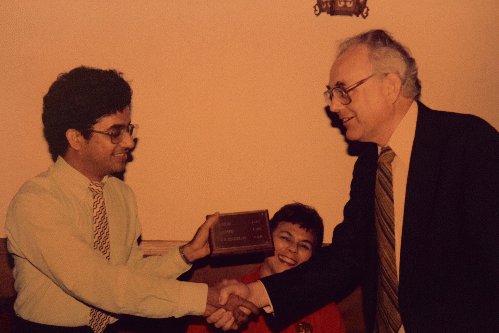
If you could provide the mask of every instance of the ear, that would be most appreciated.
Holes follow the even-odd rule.
[[[402,83],[400,78],[397,74],[393,73],[388,73],[385,78],[383,82],[384,84],[384,89],[385,95],[390,103],[395,103],[395,102],[398,98],[400,94],[401,88]]]
[[[66,137],[69,143],[70,147],[71,148],[75,150],[80,150],[85,140],[85,139],[79,131],[75,129],[68,129],[66,132]]]

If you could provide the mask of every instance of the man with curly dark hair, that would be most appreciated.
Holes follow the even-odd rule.
[[[131,124],[131,106],[132,90],[119,71],[79,67],[59,76],[44,97],[43,114],[44,133],[54,164],[45,172],[27,181],[13,199],[9,207],[6,224],[7,245],[14,258],[14,273],[17,296],[14,307],[17,315],[12,332],[114,332],[113,324],[123,314],[155,318],[210,314],[219,307],[217,290],[204,284],[177,281],[177,277],[189,269],[194,261],[210,253],[208,238],[210,226],[218,220],[218,213],[208,217],[190,242],[163,255],[144,258],[138,243],[141,232],[135,197],[130,187],[110,174],[124,171],[130,152],[135,146],[136,125]],[[239,318],[246,318],[236,305],[229,309]],[[234,304],[242,303],[242,299],[234,299]]]

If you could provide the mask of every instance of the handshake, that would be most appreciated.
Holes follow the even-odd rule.
[[[262,283],[258,281],[247,285],[234,280],[225,280],[214,286],[209,286],[205,311],[202,316],[207,317],[207,323],[213,323],[216,327],[225,330],[233,329],[234,330],[238,329],[240,325],[248,320],[251,313],[257,315],[260,307],[267,306],[269,302],[263,299],[266,295],[265,289]],[[192,262],[200,258],[204,257],[210,253],[210,246],[208,241],[210,227],[219,221],[219,214],[216,213],[207,217],[205,223],[200,227],[191,241],[181,248],[181,255],[187,262]]]
[[[241,324],[247,321],[252,313],[258,316],[259,308],[254,304],[255,300],[250,297],[252,294],[250,287],[257,283],[246,285],[234,280],[225,280],[214,286],[210,286],[208,290],[207,304],[205,312],[202,316],[207,317],[207,323],[213,323],[217,328],[221,328],[225,331],[230,329],[237,330]]]

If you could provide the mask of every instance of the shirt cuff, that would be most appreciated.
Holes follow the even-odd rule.
[[[206,309],[208,290],[208,285],[203,283],[183,282],[179,286],[178,312],[173,315],[178,318],[182,316],[189,315],[202,316]]]
[[[273,313],[274,311],[273,306],[267,291],[263,283],[259,280],[257,280],[256,283],[260,284],[260,288],[264,291],[265,295],[264,296],[268,301],[269,306],[264,306],[263,309],[266,313]]]

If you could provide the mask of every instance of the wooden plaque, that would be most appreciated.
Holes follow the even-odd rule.
[[[258,210],[260,211],[240,212],[234,213],[220,214],[220,219],[212,228],[210,233],[211,256],[226,256],[239,254],[260,253],[273,253],[274,249],[272,237],[270,231],[268,214],[268,210]]]

